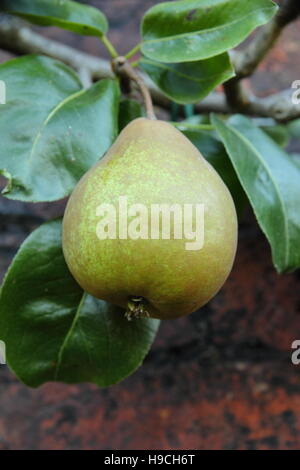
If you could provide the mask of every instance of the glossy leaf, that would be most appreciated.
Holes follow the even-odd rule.
[[[145,116],[145,112],[143,106],[138,101],[131,99],[124,99],[120,102],[119,113],[119,132],[128,124],[133,120],[140,117]]]
[[[212,132],[193,129],[184,129],[184,126],[182,129],[183,134],[194,144],[206,159],[215,169],[227,186],[231,193],[235,203],[236,209],[238,214],[241,215],[247,201],[247,198],[243,189],[237,177],[234,169],[222,142],[216,138]]]
[[[61,220],[56,220],[45,224],[32,233],[20,248],[5,278],[0,297],[0,338],[5,341],[8,363],[19,378],[29,386],[36,387],[48,381],[59,381],[67,383],[91,382],[101,386],[108,386],[119,381],[130,374],[140,365],[148,351],[155,336],[160,321],[152,319],[133,320],[129,322],[125,319],[123,310],[85,294],[71,276],[64,260],[61,244]]]
[[[217,86],[234,76],[234,71],[229,59],[228,53],[225,53],[209,59],[194,62],[176,63],[163,63],[154,61],[144,58],[139,61],[140,66],[150,77],[153,81],[163,92],[167,96],[172,100],[181,104],[194,103],[202,99],[206,96]]]
[[[5,81],[8,91],[7,104],[0,107],[0,134],[1,138],[0,157],[0,168],[9,181],[5,194],[8,198],[26,201],[51,201],[65,197],[70,193],[79,179],[105,152],[109,148],[117,134],[117,122],[119,91],[117,82],[109,79],[100,81],[87,90],[83,90],[76,74],[62,63],[49,58],[37,56],[26,56],[10,61],[0,66],[0,79]]]
[[[151,59],[163,62],[186,62],[206,59],[220,54],[236,46],[241,42],[257,27],[267,22],[276,13],[277,7],[271,0],[253,0],[249,1],[241,0],[182,0],[162,3],[154,6],[145,14],[142,25],[142,35],[144,42],[142,46],[142,51],[144,55]]]
[[[84,35],[97,36],[101,36],[107,32],[108,24],[104,15],[97,9],[74,1],[68,0],[1,0],[0,10],[23,18],[32,23],[43,26],[56,26],[77,33]]]
[[[225,123],[216,116],[212,116],[212,121],[224,143],[241,183],[245,190],[261,227],[269,241],[271,246],[274,264],[279,272],[292,271],[300,266],[300,169],[293,161],[285,151],[281,149],[278,145],[261,130],[252,123],[250,119],[240,115],[235,115]]]

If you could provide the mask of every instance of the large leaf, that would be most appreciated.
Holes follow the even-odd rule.
[[[108,30],[108,24],[106,18],[98,9],[69,0],[1,0],[0,11],[4,11],[24,18],[32,23],[44,26],[57,26],[61,28],[81,34],[101,37]]]
[[[215,169],[227,186],[230,191],[234,201],[238,215],[241,215],[247,201],[247,198],[240,183],[222,142],[216,138],[212,132],[193,129],[184,129],[184,121],[182,131],[187,138],[194,144],[205,158]]]
[[[176,63],[161,63],[144,58],[139,61],[140,66],[151,78],[156,85],[172,100],[181,104],[193,103],[202,99],[212,91],[215,87],[234,76],[234,71],[229,59],[228,53],[225,53],[209,59],[194,62]]]
[[[142,46],[142,51],[148,58],[164,62],[186,62],[204,59],[218,55],[236,46],[247,37],[252,30],[268,21],[275,13],[277,8],[275,4],[269,0],[253,0],[249,1],[241,0],[181,0],[171,2],[161,3],[153,7],[145,14],[142,25],[142,35],[144,42]]]
[[[261,130],[252,123],[250,119],[240,115],[235,115],[226,124],[216,116],[212,116],[212,121],[223,141],[235,169],[252,205],[258,221],[262,229],[266,235],[271,245],[274,264],[279,272],[292,271],[300,266],[300,169],[293,161],[286,152],[279,147],[276,143]]]
[[[101,386],[108,386],[119,381],[130,374],[140,365],[148,351],[155,336],[160,321],[152,319],[140,319],[129,322],[125,319],[123,310],[85,294],[71,276],[64,260],[61,244],[61,221],[57,220],[45,224],[31,234],[21,247],[14,260],[5,278],[0,297],[0,337],[6,344],[7,359],[10,366],[21,380],[29,386],[36,387],[48,381],[59,381],[67,383],[91,382]]]
[[[0,168],[9,181],[5,194],[8,198],[26,201],[51,201],[65,197],[71,192],[80,177],[102,156],[112,143],[117,133],[117,122],[119,89],[116,81],[107,79],[97,83],[87,90],[82,89],[79,80],[72,70],[61,63],[49,58],[37,56],[26,56],[10,61],[0,66],[0,79],[6,81],[8,94],[7,104],[0,107],[0,134],[1,138],[0,159]]]

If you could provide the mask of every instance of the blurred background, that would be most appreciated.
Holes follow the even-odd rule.
[[[101,389],[89,384],[70,386],[52,383],[35,390],[23,386],[5,366],[0,366],[0,449],[122,449],[296,449],[300,447],[300,367],[291,363],[291,343],[300,337],[300,272],[279,276],[272,265],[270,249],[249,209],[241,220],[238,253],[232,274],[221,292],[203,309],[183,319],[163,322],[153,347],[142,368],[123,382],[108,389]],[[29,233],[44,221],[63,213],[64,202],[34,205],[16,202],[0,197],[0,280],[3,276],[19,245]],[[289,87],[293,81],[300,78],[299,43],[299,21],[287,27],[276,46],[253,77],[245,84],[260,96]],[[150,0],[95,0],[86,2],[102,9],[110,21],[110,38],[120,53],[125,53],[139,41],[139,22],[145,10],[159,2]],[[108,58],[105,49],[97,38],[86,38],[52,28],[34,28],[46,37],[55,39],[92,54]],[[295,140],[290,143],[290,150],[300,153],[300,141]],[[9,53],[0,51],[0,63],[12,57]]]

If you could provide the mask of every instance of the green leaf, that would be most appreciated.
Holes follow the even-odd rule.
[[[132,120],[145,116],[144,108],[143,107],[138,101],[131,99],[124,99],[120,102],[119,115],[119,132],[131,122]]]
[[[1,138],[0,157],[0,169],[10,179],[4,194],[9,198],[32,202],[56,200],[68,196],[80,178],[106,151],[111,145],[116,136],[119,93],[117,82],[109,79],[100,81],[87,90],[83,90],[76,74],[62,63],[49,58],[37,56],[26,56],[10,61],[0,66],[0,77],[7,85],[7,104],[0,107],[0,134]]]
[[[182,130],[183,134],[194,144],[205,158],[215,169],[227,186],[230,191],[234,201],[238,215],[241,215],[247,201],[247,198],[243,189],[237,177],[234,169],[225,149],[223,143],[214,136],[213,132],[199,130],[188,129]]]
[[[278,145],[260,129],[253,124],[250,119],[240,115],[233,116],[226,123],[213,114],[212,121],[222,139],[243,187],[247,194],[261,228],[270,242],[274,264],[279,272],[296,270],[300,265],[300,169],[293,161],[285,151],[281,149]]]
[[[299,139],[300,137],[300,119],[296,119],[287,124],[287,127],[289,134],[292,138]]]
[[[253,0],[249,1],[241,0],[182,0],[162,3],[153,7],[145,14],[142,25],[142,35],[144,42],[141,49],[144,55],[151,59],[163,62],[186,62],[206,59],[220,54],[236,46],[241,42],[257,27],[267,22],[276,13],[277,7],[271,0]]]
[[[45,26],[57,26],[63,29],[84,35],[95,36],[101,37],[108,31],[108,24],[106,18],[98,9],[69,0],[1,0],[0,10],[23,18],[34,24]]]
[[[284,124],[278,124],[277,121],[272,118],[260,117],[255,117],[251,119],[255,125],[259,127],[266,133],[280,146],[284,148],[288,145],[290,138],[290,134],[289,130],[288,125]]]
[[[100,386],[108,386],[121,380],[130,374],[141,364],[153,341],[159,324],[159,320],[149,319],[142,319],[129,322],[125,319],[123,310],[90,296],[82,291],[69,272],[63,257],[61,242],[61,220],[56,220],[43,225],[31,234],[21,247],[6,275],[0,297],[0,337],[6,344],[8,363],[20,380],[29,386],[36,387],[48,381],[59,381],[67,383],[92,382]]]
[[[300,154],[298,153],[289,153],[290,158],[291,158],[296,165],[300,167]]]
[[[217,86],[234,76],[234,71],[229,59],[228,53],[225,53],[209,59],[194,62],[176,63],[162,63],[143,58],[139,61],[140,67],[145,71],[164,94],[174,101],[181,104],[194,103],[202,99],[206,96]]]
[[[196,126],[196,127],[200,125],[209,125],[211,128],[210,117],[210,116],[206,114],[193,114],[193,115],[180,122],[179,125],[182,121],[182,124],[189,126]]]
[[[286,147],[289,141],[289,134],[287,126],[278,124],[279,125],[267,126],[261,126],[261,129],[271,137],[278,145],[282,147]]]

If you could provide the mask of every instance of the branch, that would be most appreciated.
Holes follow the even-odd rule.
[[[278,25],[274,18],[266,26],[262,27],[250,43],[248,47],[240,51],[232,51],[231,55],[232,61],[236,74],[236,78],[239,79],[245,78],[253,74],[253,73],[259,64],[273,46],[281,33],[282,29]]]
[[[273,95],[263,100],[248,94],[241,83],[241,79],[249,76],[254,72],[262,60],[275,43],[286,25],[298,18],[300,14],[300,4],[299,0],[285,0],[280,7],[274,17],[270,22],[260,29],[258,33],[250,43],[248,47],[241,51],[231,51],[231,58],[236,74],[236,76],[224,84],[224,90],[227,102],[230,108],[231,112],[237,111],[246,114],[270,117],[280,121],[287,121],[300,116],[299,110],[299,106],[293,104],[288,91]]]
[[[103,78],[112,78],[113,76],[109,61],[97,58],[85,53],[79,51],[56,41],[47,39],[31,30],[24,22],[12,17],[0,15],[0,48],[4,49],[13,53],[20,54],[27,54],[33,53],[46,55],[59,60],[79,71],[86,68],[94,79]]]
[[[278,93],[269,96],[265,98],[250,97],[248,108],[248,113],[253,116],[270,117],[280,122],[286,122],[300,117],[300,104],[292,104],[292,94],[294,90],[285,90]]]
[[[114,75],[112,71],[110,62],[105,60],[80,51],[57,41],[47,39],[31,30],[26,23],[18,19],[5,15],[0,15],[0,48],[11,52],[15,54],[29,54],[33,53],[46,55],[61,61],[80,72],[85,69],[85,73],[89,72],[91,78],[95,80],[102,78],[113,78]],[[170,101],[154,86],[149,77],[141,73],[145,83],[150,90],[154,101],[161,106],[167,108],[170,106]]]
[[[5,16],[0,16],[0,47],[13,53],[20,54],[36,53],[46,55],[62,61],[79,72],[83,80],[88,84],[88,80],[87,76],[95,80],[102,78],[114,78],[109,61],[95,57],[86,53],[82,52],[53,40],[49,40],[34,32],[23,21],[3,15]],[[286,121],[300,117],[300,112],[299,105],[293,105],[291,100],[288,96],[292,92],[288,91],[273,95],[267,98],[260,99],[252,96],[247,96],[243,90],[243,107],[238,109],[246,115],[254,116],[269,117],[279,120]],[[213,112],[225,114],[230,114],[234,108],[226,100],[224,94],[214,92],[202,100],[201,103],[195,105],[195,110],[199,113],[206,113]],[[150,91],[154,103],[164,108],[169,110],[171,106],[170,100],[161,92],[156,87],[152,82],[147,75],[141,73],[142,78]],[[227,85],[227,90],[226,95],[228,100],[228,92],[230,95],[230,85]],[[231,89],[232,98],[234,94]]]
[[[246,95],[243,89],[243,98],[235,108],[234,111],[253,117],[263,117],[272,118],[280,122],[287,122],[300,117],[300,104],[297,105],[292,103],[292,94],[294,90],[285,90],[274,94],[264,98],[259,98],[253,95]],[[230,114],[233,112],[233,108],[228,104],[228,87],[226,90],[227,96],[227,100],[222,93],[213,93],[206,98],[199,104],[195,107],[198,113],[208,113],[212,111],[217,113],[226,114]],[[229,91],[234,95],[234,89]]]
[[[292,97],[295,90],[289,89],[276,93],[264,98],[260,98],[245,91],[240,82],[233,83],[230,81],[224,85],[225,94],[215,92],[210,94],[199,103],[195,105],[195,110],[200,114],[212,112],[223,114],[230,114],[234,111],[253,117],[261,117],[272,118],[277,121],[282,122],[287,122],[295,119],[300,118],[300,104],[293,104]]]

